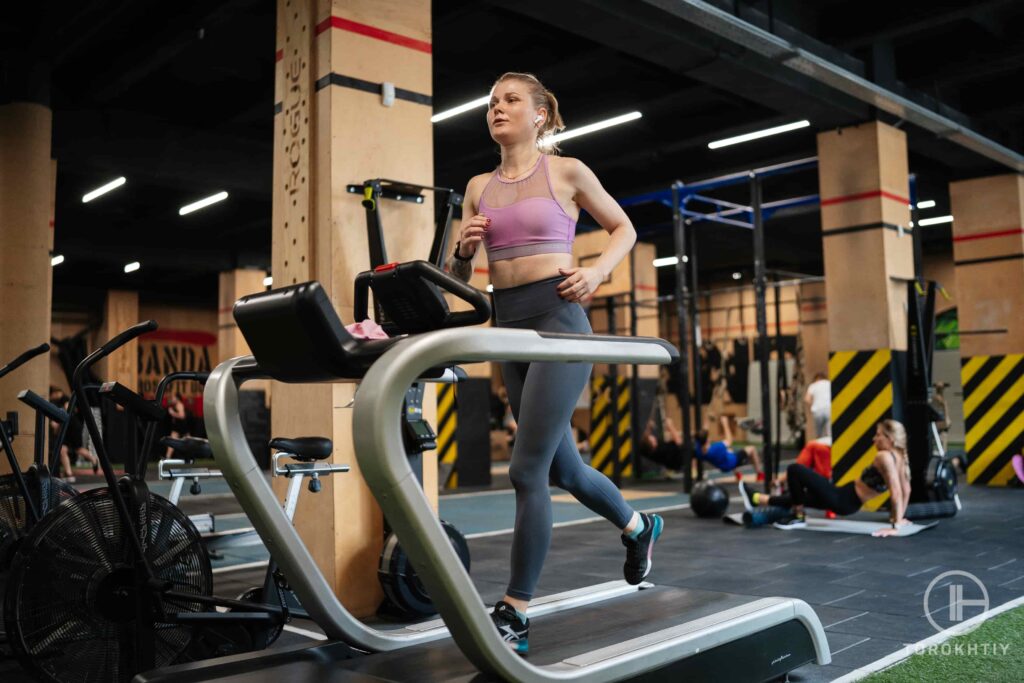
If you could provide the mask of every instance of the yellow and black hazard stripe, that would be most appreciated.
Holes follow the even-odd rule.
[[[439,471],[447,473],[443,484],[443,488],[456,488],[458,484],[458,470],[457,466],[458,454],[457,423],[457,414],[454,384],[440,384],[438,388],[437,406],[438,416],[438,434],[437,441],[438,451]]]
[[[595,375],[591,382],[591,430],[589,442],[591,447],[591,466],[610,477],[615,476],[617,468],[620,477],[631,477],[633,473],[632,462],[632,438],[630,400],[630,382],[627,376],[617,376],[617,391],[616,411],[612,411],[610,384],[609,377]],[[614,417],[617,423],[617,437],[618,449],[615,453],[615,440],[611,424]]]
[[[1014,475],[1012,467],[1012,456],[1024,451],[1024,354],[978,356],[962,359],[961,373],[968,467],[967,482],[1004,487]]]
[[[830,354],[829,373],[832,394],[831,415],[833,445],[831,455],[834,481],[839,487],[855,480],[878,454],[872,442],[876,424],[892,415],[893,399],[892,374],[892,353],[890,348],[864,351],[838,351]],[[869,502],[868,509],[877,509],[886,499],[879,497]]]

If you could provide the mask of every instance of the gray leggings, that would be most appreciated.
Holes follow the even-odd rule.
[[[523,600],[531,599],[542,569],[552,536],[552,511],[548,481],[570,492],[577,500],[621,529],[629,523],[634,512],[611,481],[583,461],[576,447],[570,420],[578,398],[587,384],[592,366],[584,363],[535,362],[531,363],[502,363],[501,368],[513,414],[518,425],[509,474],[516,492],[516,515],[511,556],[511,577],[506,595]],[[585,313],[579,305],[561,300],[555,288],[563,278],[558,277],[513,288],[494,290],[498,326],[544,331],[588,334],[592,332]]]

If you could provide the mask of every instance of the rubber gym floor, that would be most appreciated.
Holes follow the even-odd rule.
[[[657,482],[626,490],[633,506],[644,511],[659,510],[666,520],[666,531],[657,547],[651,582],[698,590],[754,597],[781,595],[802,598],[814,608],[825,627],[833,657],[829,667],[806,666],[791,674],[791,681],[830,681],[936,633],[923,614],[923,594],[934,577],[950,569],[970,571],[986,585],[991,608],[1024,596],[1024,506],[1020,505],[1020,491],[964,486],[961,491],[964,508],[955,518],[941,520],[937,527],[908,538],[880,539],[859,535],[776,530],[771,527],[751,530],[693,516],[679,482]],[[553,488],[555,529],[551,549],[537,593],[552,593],[619,578],[624,552],[616,532],[558,490]],[[441,515],[469,535],[472,558],[472,576],[485,602],[500,600],[505,586],[514,499],[510,490],[442,496]],[[215,563],[217,593],[232,596],[260,581],[261,569],[255,565],[267,557],[262,547],[239,549]],[[213,511],[220,515],[219,529],[247,524],[236,503],[220,482],[210,482],[202,496],[186,496],[182,503],[188,512]],[[296,620],[278,642],[279,646],[322,637],[314,624]],[[0,660],[0,679],[12,683],[31,680],[9,658]],[[542,629],[535,626],[530,645],[533,651],[543,650]],[[741,511],[734,483],[728,485],[733,498],[729,512]],[[878,519],[878,513],[859,517]]]

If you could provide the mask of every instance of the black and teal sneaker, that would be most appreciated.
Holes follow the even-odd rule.
[[[623,567],[625,580],[632,585],[637,585],[647,577],[651,570],[653,549],[654,545],[662,533],[664,522],[660,516],[655,514],[640,513],[644,523],[644,531],[635,539],[622,534],[622,542],[627,550],[627,556]]]
[[[491,617],[500,635],[513,651],[522,656],[527,656],[528,650],[529,618],[522,622],[515,608],[503,601],[499,601],[494,608]]]
[[[802,529],[807,527],[806,519],[802,516],[791,515],[787,518],[773,523],[773,526],[778,529],[787,530]]]

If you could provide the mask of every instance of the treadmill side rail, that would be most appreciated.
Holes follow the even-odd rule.
[[[777,623],[798,619],[805,625],[821,664],[829,660],[824,631],[813,612],[799,601],[777,598],[753,603],[761,606],[691,631],[684,625],[660,636],[641,637],[640,641],[604,651],[596,660],[586,664],[595,652],[573,658],[579,665],[562,663],[551,666],[536,666],[520,658],[504,644],[482,606],[481,599],[431,509],[403,453],[399,421],[393,417],[399,414],[405,390],[424,369],[447,365],[457,361],[514,361],[603,362],[625,364],[667,364],[673,360],[665,346],[640,340],[618,341],[613,338],[567,339],[544,337],[530,330],[491,329],[487,330],[457,329],[425,334],[403,340],[389,349],[366,374],[356,394],[354,422],[364,427],[354,433],[356,454],[363,475],[404,546],[459,647],[477,668],[506,680],[527,683],[583,680],[592,683],[621,680],[661,668],[687,655],[687,643],[710,647],[735,640]]]

